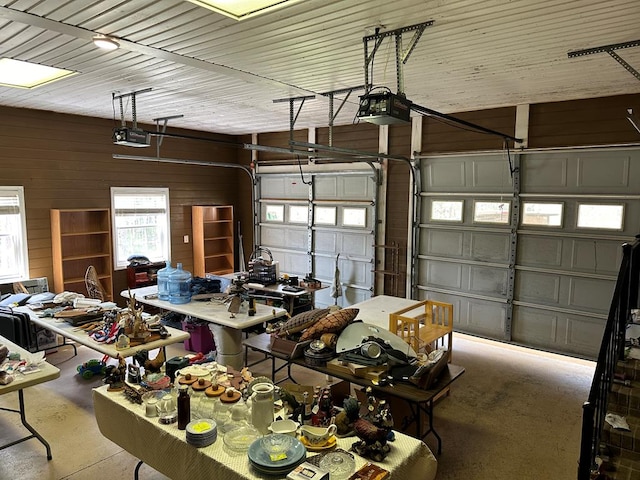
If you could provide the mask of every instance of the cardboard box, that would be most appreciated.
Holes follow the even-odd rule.
[[[324,470],[319,467],[308,462],[304,462],[299,465],[285,477],[289,480],[329,480],[329,471]]]
[[[390,472],[383,468],[374,464],[367,463],[353,474],[349,478],[348,480],[384,480],[390,476]]]

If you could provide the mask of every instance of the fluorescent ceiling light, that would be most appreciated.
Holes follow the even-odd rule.
[[[97,35],[92,38],[94,44],[100,48],[107,50],[114,50],[119,48],[119,43],[114,39],[107,36],[101,35]]]
[[[209,9],[237,20],[242,20],[254,16],[269,12],[276,9],[301,1],[302,0],[187,0],[202,7]]]
[[[41,86],[46,84],[75,74],[76,72],[23,61],[6,58],[0,58],[0,85],[4,86],[29,89]]]

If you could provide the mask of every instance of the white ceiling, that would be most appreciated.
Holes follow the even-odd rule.
[[[152,119],[184,114],[183,118],[169,121],[169,126],[233,134],[289,130],[289,103],[272,103],[276,99],[316,94],[316,99],[305,102],[295,128],[328,126],[329,100],[317,94],[365,84],[363,37],[372,34],[377,26],[382,32],[434,20],[434,25],[426,29],[403,69],[405,95],[415,103],[445,113],[514,105],[633,93],[640,93],[640,81],[605,52],[569,60],[569,51],[640,40],[640,1],[631,0],[305,0],[265,15],[238,22],[183,0],[1,0],[0,5],[0,55],[77,71],[78,75],[32,90],[0,87],[0,105],[120,119],[119,104],[111,102],[113,92],[128,93],[152,87],[152,92],[136,95],[138,121],[152,123]],[[373,83],[397,91],[394,43],[389,36],[375,55]],[[117,37],[122,47],[110,53],[98,49],[90,41],[95,32]],[[335,120],[336,125],[354,122],[359,91],[353,93]],[[640,46],[615,51],[634,68],[640,70]],[[125,101],[127,122],[131,122],[131,104]],[[413,33],[404,33],[405,48]]]

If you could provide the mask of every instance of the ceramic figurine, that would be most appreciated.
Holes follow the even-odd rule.
[[[345,399],[343,403],[343,410],[338,413],[335,418],[335,423],[337,427],[337,435],[345,436],[352,432],[353,432],[353,424],[358,419],[359,415],[360,404],[356,398],[350,396]]]
[[[390,451],[390,447],[387,442],[392,431],[393,421],[387,402],[383,400],[378,401],[372,394],[371,388],[367,388],[368,411],[366,415],[356,420],[353,425],[354,431],[361,441],[353,443],[351,449],[359,455],[377,461],[382,461]]]
[[[111,365],[107,366],[105,376],[103,382],[109,385],[108,391],[113,392],[118,392],[123,390],[126,373],[127,366],[124,358],[120,358],[117,365]]]

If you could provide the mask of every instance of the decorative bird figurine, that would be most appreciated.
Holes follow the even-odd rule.
[[[343,403],[343,410],[336,415],[335,422],[337,429],[337,433],[341,435],[345,435],[352,431],[354,421],[358,418],[360,405],[357,399],[351,396],[346,398]]]
[[[164,349],[160,349],[159,353],[153,360],[149,360],[144,363],[144,367],[146,372],[150,372],[155,373],[159,372],[162,366],[165,362],[165,356]]]
[[[164,351],[165,350],[161,349],[157,356],[153,360],[149,359],[149,352],[146,350],[142,350],[134,355],[134,358],[137,363],[145,369],[145,373],[155,373],[159,372],[162,366],[165,362],[165,356]]]

